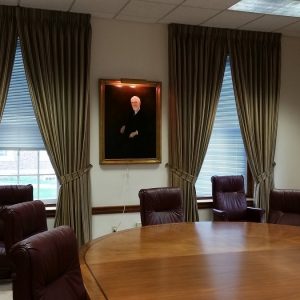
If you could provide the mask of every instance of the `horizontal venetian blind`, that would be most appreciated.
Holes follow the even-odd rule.
[[[196,192],[198,197],[206,197],[212,195],[211,177],[215,175],[221,176],[228,175],[243,175],[246,183],[247,181],[247,161],[239,124],[232,81],[230,65],[229,59],[227,59],[223,82],[218,105],[213,129],[205,159],[196,183]]]
[[[15,149],[45,149],[44,144],[39,129],[33,109],[24,68],[22,55],[19,41],[18,41],[9,89],[5,107],[0,125],[0,150]]]

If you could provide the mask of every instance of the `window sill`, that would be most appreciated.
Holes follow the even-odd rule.
[[[55,217],[56,210],[56,206],[55,204],[47,205],[46,203],[45,207],[46,211],[46,216],[50,218]]]
[[[208,198],[206,199],[197,199],[198,210],[199,209],[209,209],[213,208],[213,200]],[[253,198],[247,198],[247,206],[252,207],[254,207],[254,203]]]
[[[211,209],[213,207],[213,203],[212,199],[197,199],[197,203],[198,209]]]
[[[124,211],[124,206],[115,206],[93,207],[92,209],[92,215],[111,214],[130,213],[139,213],[140,211],[140,206],[138,205],[130,205],[126,206]],[[212,209],[213,207],[213,203],[212,199],[198,199],[197,202],[198,209]],[[52,204],[50,205],[46,205],[46,216],[50,218],[55,217],[56,209],[56,205]],[[251,198],[247,198],[247,205],[251,207],[253,207],[254,206],[253,199]]]

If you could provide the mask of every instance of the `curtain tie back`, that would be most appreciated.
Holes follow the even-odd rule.
[[[193,184],[195,183],[196,179],[196,177],[186,172],[176,168],[174,168],[169,165],[168,166],[173,174],[177,175],[179,177],[184,180]]]
[[[62,185],[70,182],[80,178],[81,177],[86,173],[92,168],[92,165],[90,163],[88,166],[72,173],[68,174],[66,174],[60,177],[60,181]]]
[[[262,173],[258,176],[258,182],[259,184],[266,180],[268,178],[272,176],[274,171],[274,168],[276,164],[277,163],[273,162],[271,168],[269,170]]]

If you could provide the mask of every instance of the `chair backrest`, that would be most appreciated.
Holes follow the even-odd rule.
[[[30,300],[34,299],[53,300],[85,300],[89,299],[84,286],[80,268],[77,242],[73,230],[67,226],[61,226],[56,228],[34,235],[14,245],[10,250],[9,255],[15,266],[16,270],[16,275],[13,281],[13,300]]]
[[[159,224],[170,223],[176,223],[184,221],[183,207],[182,198],[182,191],[180,188],[168,187],[161,187],[158,188],[141,189],[138,194],[140,199],[140,210],[142,226]]]
[[[282,189],[274,189],[270,191],[269,204],[269,209],[268,222],[271,223],[291,225],[300,226],[300,190]]]
[[[0,206],[9,205],[11,205],[23,202],[32,201],[33,199],[33,186],[30,184],[26,185],[6,185],[0,186]]]
[[[0,216],[3,222],[4,230],[4,242],[7,253],[12,245],[34,234],[47,230],[47,220],[46,215],[45,206],[43,202],[39,200],[35,200],[16,204],[9,206],[7,206],[1,211]]]
[[[0,186],[0,209],[4,206],[13,205],[19,203],[30,201],[33,201],[33,186],[30,184],[26,185],[4,185]],[[0,220],[0,241],[4,239],[4,234],[3,223],[1,219]]]
[[[244,188],[244,179],[242,175],[236,176],[211,176],[212,186],[213,208],[221,210],[226,212],[228,216],[228,220],[234,221],[239,220],[244,220],[247,209],[247,201]]]

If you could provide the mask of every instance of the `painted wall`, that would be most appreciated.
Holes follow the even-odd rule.
[[[168,160],[168,148],[167,144],[168,138],[168,91],[168,66],[167,45],[168,41],[167,26],[162,24],[156,25],[113,21],[94,18],[92,22],[93,35],[92,40],[91,79],[91,162],[93,166],[91,172],[92,206],[134,205],[139,203],[138,192],[141,188],[164,186],[168,185],[166,164]],[[109,79],[131,78],[162,82],[162,163],[150,165],[99,165],[99,149],[101,141],[99,137],[99,95],[98,80],[100,79]],[[99,215],[93,216],[93,237],[112,232],[112,226],[117,226],[121,229],[136,226],[136,223],[140,223],[140,217],[138,213],[129,213],[131,214]]]
[[[281,92],[279,110],[279,118],[278,125],[277,144],[275,158],[276,163],[274,181],[276,188],[287,188],[300,189],[300,114],[300,38],[284,37],[282,39],[282,67],[281,88]]]
[[[135,205],[139,203],[138,192],[141,188],[164,186],[168,184],[166,164],[168,160],[168,36],[167,24],[150,24],[122,22],[92,18],[92,25],[93,30],[92,47],[91,72],[91,162],[93,166],[91,173],[91,193],[93,206]],[[99,145],[101,138],[99,140],[99,106],[98,83],[99,78],[113,79],[126,78],[137,78],[162,82],[162,163],[154,165],[123,165],[107,166],[99,165]],[[300,39],[284,37],[282,44],[282,82],[278,132],[278,141],[276,153],[275,185],[282,188],[287,187],[300,188],[300,177],[297,172],[300,168],[299,152],[300,148],[300,123],[299,118],[300,114]],[[119,230],[136,226],[140,221],[139,213],[130,213],[128,214],[102,215],[93,216],[93,238],[113,231],[111,226],[118,226]],[[211,212],[208,210],[200,210],[200,220],[211,220]]]

